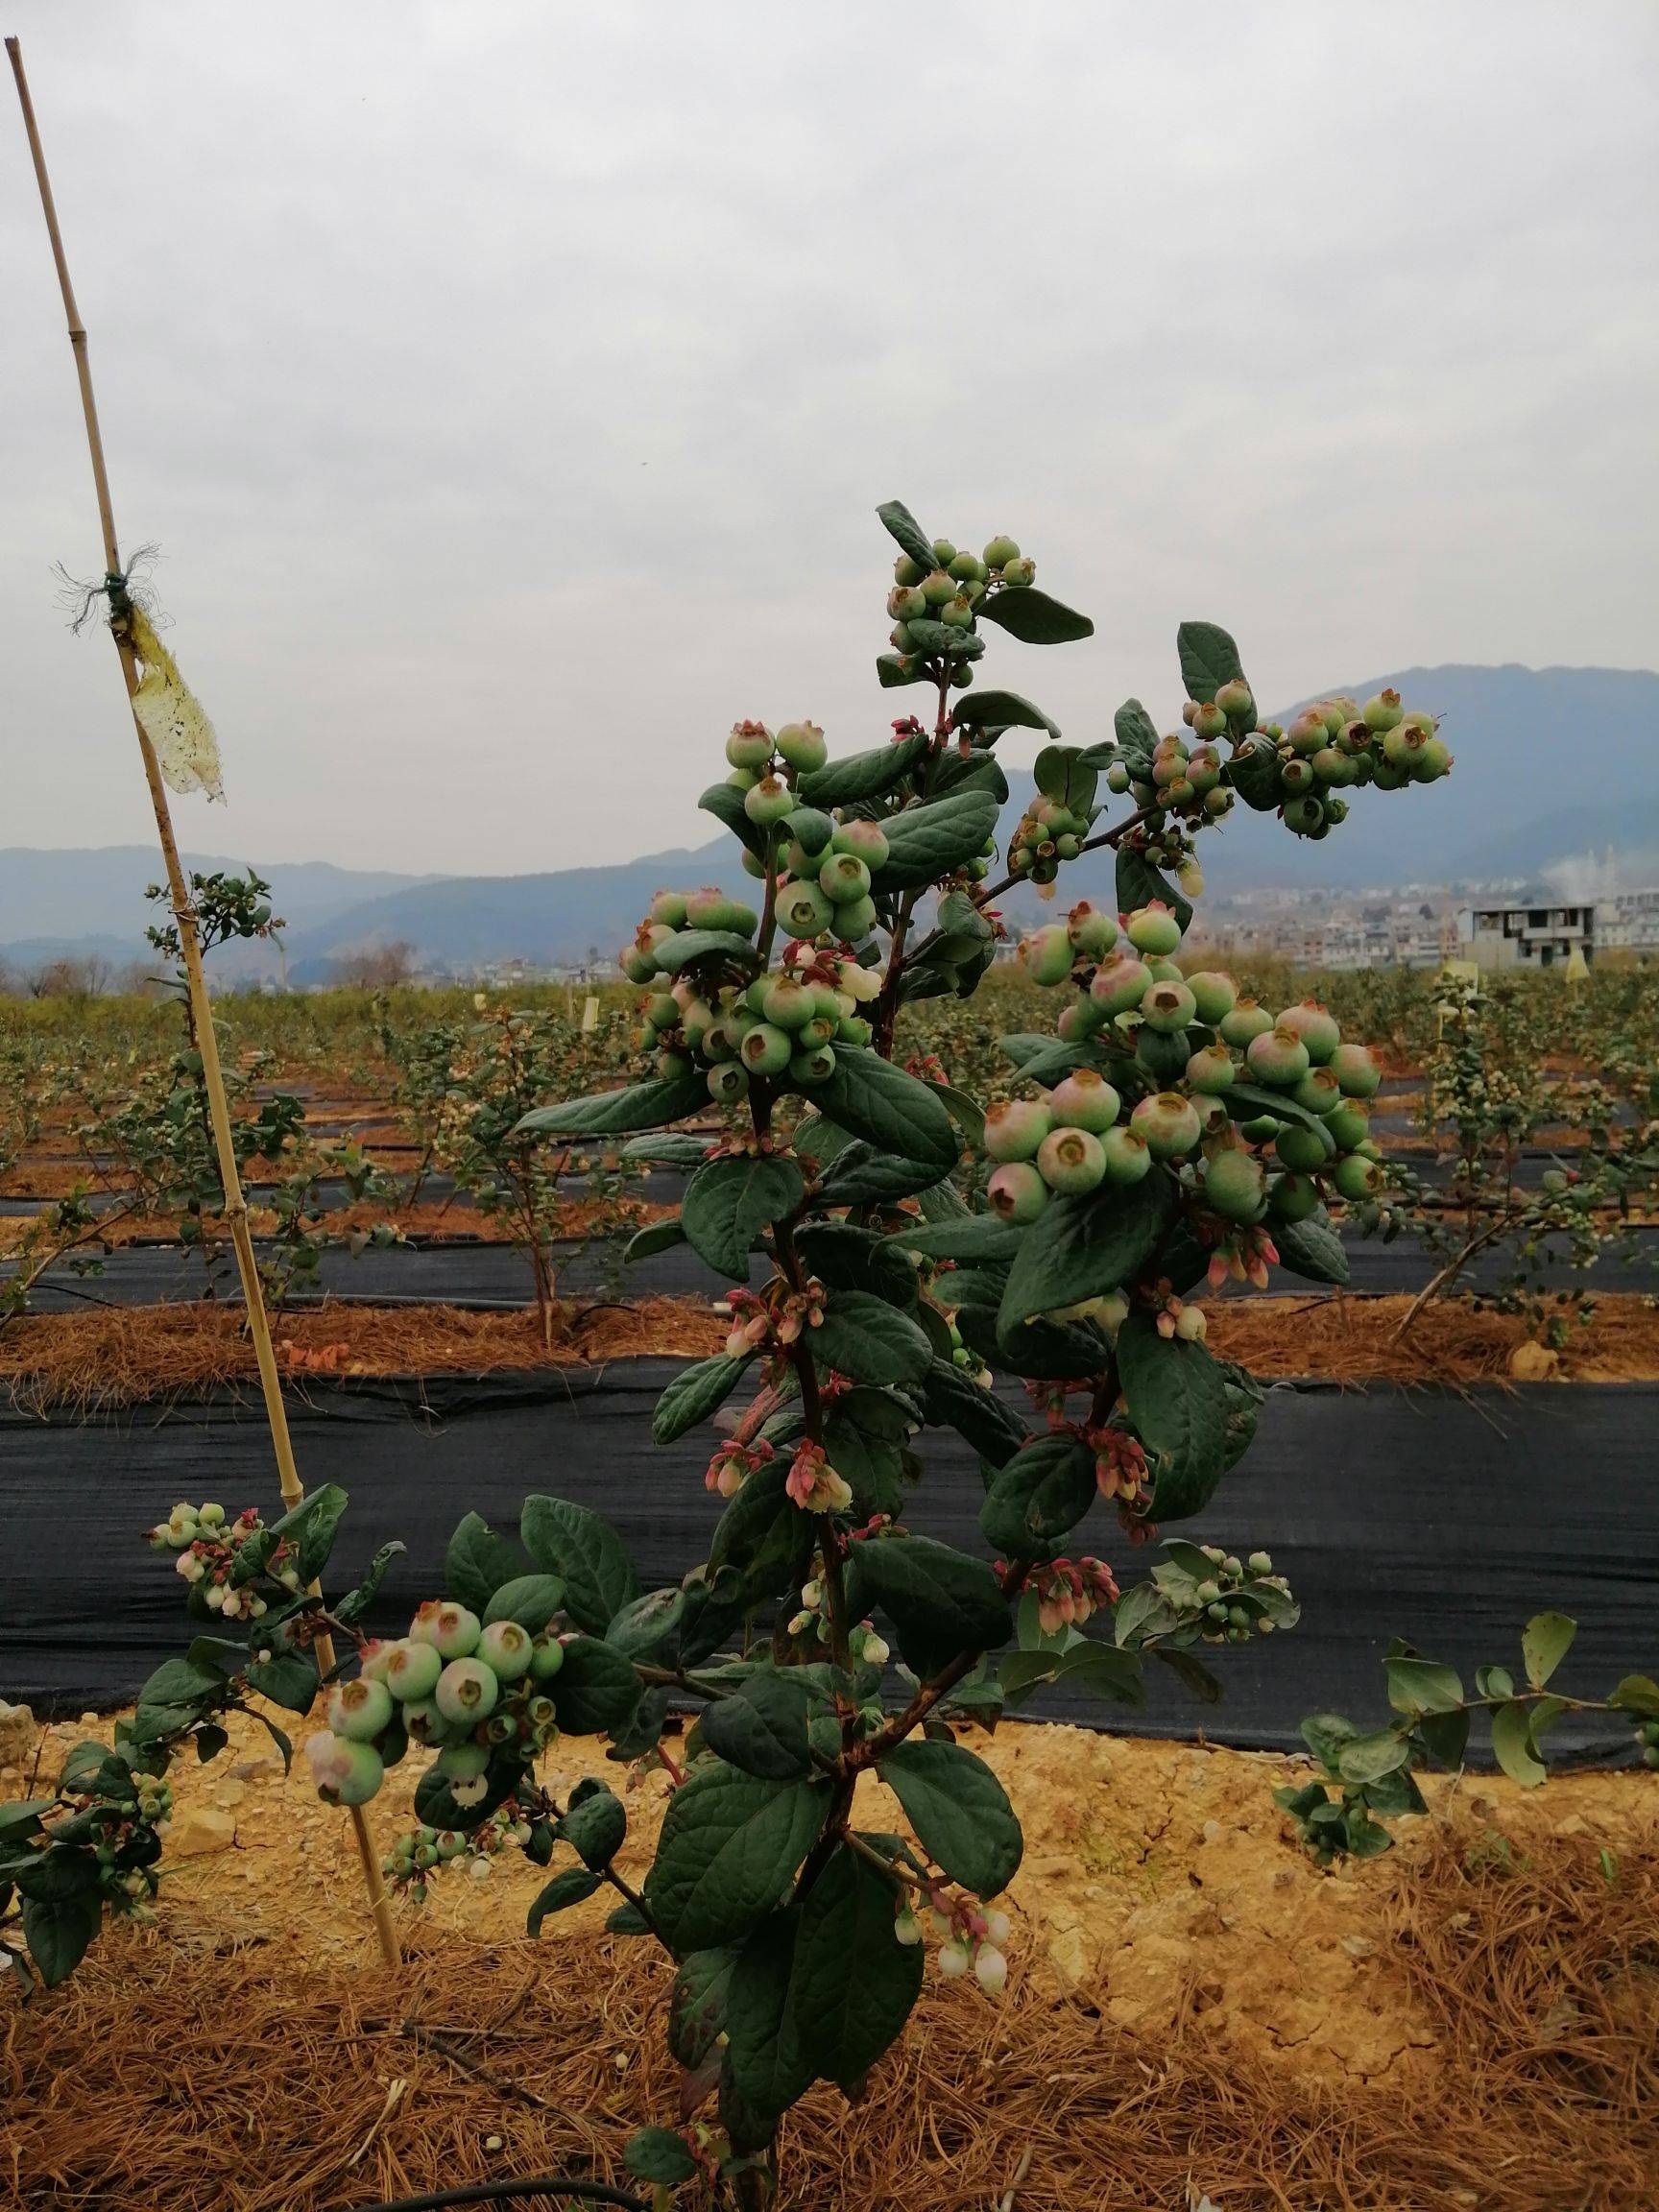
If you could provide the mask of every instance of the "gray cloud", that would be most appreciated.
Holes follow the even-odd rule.
[[[1659,655],[1659,453],[1650,418],[1659,338],[1659,15],[1638,4],[1121,5],[963,0],[941,15],[863,3],[814,12],[767,5],[296,4],[276,12],[25,0],[15,7],[92,349],[124,536],[161,540],[171,643],[222,731],[231,808],[179,805],[189,843],[452,871],[553,867],[697,838],[693,805],[733,716],[816,714],[837,745],[873,741],[895,708],[873,685],[888,556],[870,509],[891,493],[969,542],[1007,527],[1038,557],[1043,582],[1096,617],[1094,641],[1046,656],[996,640],[997,668],[1083,735],[1130,689],[1173,712],[1175,620],[1201,613],[1236,628],[1262,696],[1286,698],[1382,667],[1446,660],[1651,663]],[[51,267],[9,92],[0,129],[0,471],[1,842],[94,843],[145,835],[147,811],[108,652],[62,630],[49,567],[97,568],[95,519]]]

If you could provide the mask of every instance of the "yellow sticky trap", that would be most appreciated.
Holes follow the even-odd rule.
[[[596,996],[589,995],[585,1001],[581,1026],[583,1033],[591,1033],[596,1031],[599,1025],[600,1002]]]
[[[210,800],[224,802],[220,753],[215,731],[143,612],[133,605],[126,615],[128,637],[144,672],[132,703],[137,721],[156,753],[163,780],[176,792],[203,791]]]

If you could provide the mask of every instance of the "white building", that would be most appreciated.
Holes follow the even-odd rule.
[[[1587,903],[1573,905],[1484,905],[1462,909],[1458,916],[1458,938],[1465,954],[1483,969],[1543,969],[1565,963],[1576,952],[1587,962],[1594,958],[1596,906]]]
[[[1659,951],[1659,887],[1618,891],[1608,899],[1598,902],[1598,941],[1605,948],[1651,953]]]

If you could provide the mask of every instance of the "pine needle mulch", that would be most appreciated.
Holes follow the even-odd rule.
[[[880,2064],[860,2104],[816,2090],[786,2128],[784,2208],[803,2212],[1182,2212],[1206,2192],[1221,2212],[1634,2212],[1659,2201],[1659,1865],[1625,1862],[1608,1878],[1588,1841],[1556,1838],[1530,1859],[1474,1858],[1449,1834],[1380,1922],[1394,1974],[1434,2025],[1436,2047],[1386,2086],[1331,2086],[1298,2078],[1293,2056],[1209,2039],[1194,2009],[1164,2043],[1143,2043],[1019,1962],[1002,2003],[932,1983],[903,2045]],[[444,1937],[394,1975],[211,1942],[192,1960],[155,1936],[115,1933],[65,1989],[25,2005],[0,1995],[0,2203],[105,2212],[328,2212],[481,2178],[553,2172],[616,2180],[620,2146],[635,2126],[677,2120],[678,2079],[661,2037],[667,1974],[642,1945],[596,1935],[469,1948]]]

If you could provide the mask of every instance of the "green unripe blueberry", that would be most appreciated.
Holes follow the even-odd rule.
[[[873,872],[880,868],[888,858],[889,849],[888,839],[878,824],[868,819],[854,819],[839,825],[833,830],[830,844],[831,853],[855,854]]]
[[[1290,1173],[1278,1176],[1272,1185],[1269,1195],[1269,1214],[1274,1218],[1292,1225],[1311,1217],[1319,1209],[1321,1202],[1318,1187],[1308,1175]]]
[[[1293,833],[1312,837],[1326,827],[1326,809],[1318,799],[1309,796],[1288,799],[1283,809],[1283,819]]]
[[[938,618],[945,627],[967,630],[973,625],[973,602],[964,592],[960,592],[949,602],[938,610]]]
[[[1056,1032],[1063,1043],[1076,1044],[1084,1042],[1100,1031],[1111,1018],[1091,999],[1083,997],[1070,1002],[1061,1009],[1056,1022]]]
[[[1003,564],[999,572],[1003,586],[1018,589],[1028,588],[1034,581],[1036,564],[1030,557],[1019,556]]]
[[[453,1740],[461,1731],[442,1715],[432,1699],[409,1700],[402,1706],[400,1718],[411,1741],[427,1746],[436,1747]]]
[[[1331,1180],[1343,1199],[1356,1204],[1374,1198],[1382,1187],[1382,1171],[1376,1162],[1358,1154],[1350,1154],[1336,1162],[1331,1171]]]
[[[1429,736],[1425,740],[1411,766],[1411,775],[1415,781],[1429,782],[1439,779],[1448,773],[1453,763],[1453,757],[1448,747],[1436,736]]]
[[[1358,777],[1358,766],[1351,757],[1334,747],[1326,747],[1312,755],[1310,763],[1316,782],[1322,787],[1344,787],[1354,783]]]
[[[1382,791],[1393,791],[1406,788],[1411,780],[1408,772],[1383,760],[1374,764],[1371,780],[1374,787]]]
[[[1216,1025],[1222,1040],[1236,1050],[1246,1050],[1255,1038],[1272,1030],[1275,1025],[1273,1016],[1252,997],[1238,998],[1234,1007],[1221,1018]]]
[[[711,1099],[720,1104],[732,1104],[745,1096],[749,1088],[749,1075],[747,1070],[735,1060],[727,1060],[710,1067],[707,1071],[706,1082]]]
[[[1142,1137],[1151,1154],[1158,1159],[1170,1159],[1190,1153],[1198,1143],[1201,1134],[1200,1117],[1192,1102],[1182,1094],[1164,1091],[1142,1099],[1132,1112],[1130,1122],[1132,1131]]]
[[[454,1723],[470,1725],[488,1718],[494,1708],[500,1691],[497,1679],[492,1669],[476,1656],[451,1660],[443,1671],[432,1699],[441,1715]]]
[[[1109,1017],[1136,1009],[1153,981],[1150,972],[1142,962],[1127,953],[1118,953],[1098,968],[1090,985],[1090,998]]]
[[[669,994],[661,992],[653,995],[647,999],[643,1010],[644,1020],[655,1030],[661,1031],[675,1026],[680,1020],[680,1009],[677,1001]]]
[[[855,942],[867,936],[875,926],[878,918],[874,899],[867,896],[838,905],[833,926],[838,934],[847,941]]]
[[[1218,1044],[1204,1047],[1190,1056],[1183,1077],[1192,1091],[1208,1094],[1220,1094],[1238,1081],[1238,1071],[1231,1054],[1224,1046]]]
[[[481,1623],[476,1615],[459,1602],[445,1600],[428,1600],[419,1608],[409,1631],[410,1643],[431,1645],[442,1661],[448,1661],[468,1655],[475,1649],[481,1630]]]
[[[1367,1109],[1360,1103],[1344,1099],[1336,1110],[1326,1118],[1326,1126],[1340,1151],[1353,1151],[1369,1138],[1369,1118]]]
[[[1183,981],[1157,981],[1142,998],[1139,1006],[1142,1021],[1148,1027],[1166,1035],[1184,1030],[1196,1017],[1196,1003],[1194,994]]]
[[[830,1019],[817,1013],[794,1034],[798,1051],[811,1051],[830,1043],[838,1033],[841,1017]]]
[[[550,1679],[558,1673],[564,1663],[564,1647],[555,1636],[544,1635],[535,1639],[529,1671],[532,1680],[542,1681]]]
[[[950,562],[954,559],[958,549],[953,541],[947,538],[941,537],[931,541],[934,558],[940,567],[948,567]]]
[[[1123,762],[1114,761],[1109,766],[1107,772],[1107,782],[1109,790],[1117,794],[1121,794],[1129,790],[1131,780],[1129,770]]]
[[[319,1794],[327,1802],[350,1807],[368,1803],[380,1789],[384,1776],[384,1766],[379,1754],[372,1743],[335,1738],[338,1756],[326,1782],[319,1774]]]
[[[927,611],[927,601],[918,587],[896,584],[889,593],[886,602],[887,613],[896,624],[902,625],[925,616]]]
[[[1081,1195],[1098,1186],[1105,1176],[1105,1158],[1099,1138],[1082,1127],[1067,1126],[1054,1129],[1040,1146],[1035,1163],[1039,1172],[1051,1190],[1063,1195]]]
[[[912,587],[919,585],[925,572],[909,555],[902,553],[895,560],[894,568],[896,582],[902,586]]]
[[[1187,977],[1187,984],[1193,996],[1198,1021],[1210,1026],[1217,1026],[1238,1002],[1238,985],[1232,976],[1221,972],[1201,971]]]
[[[821,865],[818,878],[820,887],[834,906],[853,902],[868,896],[871,878],[868,864],[854,854],[832,851]]]
[[[765,1022],[777,1028],[792,1031],[798,1030],[816,1018],[818,1010],[816,993],[812,987],[786,976],[779,976],[768,981],[763,997],[761,1010]]]
[[[1275,1088],[1288,1089],[1300,1082],[1309,1070],[1310,1064],[1307,1046],[1293,1029],[1278,1025],[1254,1037],[1246,1047],[1246,1061],[1250,1072],[1257,1080]]]
[[[1070,975],[1074,953],[1067,926],[1055,924],[1040,928],[1022,939],[1018,957],[1035,983],[1050,988],[1064,981]]]
[[[1191,1050],[1191,1041],[1186,1032],[1165,1033],[1142,1022],[1136,1027],[1134,1039],[1136,1062],[1160,1090],[1169,1088],[1184,1077]]]
[[[1391,688],[1384,688],[1366,702],[1361,709],[1361,717],[1368,728],[1375,732],[1389,732],[1401,725],[1404,715],[1399,692]]]
[[[772,737],[762,725],[751,722],[734,725],[726,742],[725,752],[729,764],[735,770],[757,775],[765,769],[772,754]]]
[[[688,903],[683,894],[664,890],[655,896],[648,910],[648,919],[653,923],[677,930],[685,924]]]
[[[1049,1094],[1048,1109],[1056,1125],[1073,1127],[1098,1135],[1117,1123],[1122,1104],[1118,1093],[1098,1071],[1087,1068],[1075,1070],[1057,1084]]]
[[[827,1080],[835,1072],[836,1056],[829,1045],[819,1045],[792,1054],[788,1070],[791,1082],[810,1088]]]
[[[789,817],[789,835],[806,857],[821,857],[830,847],[836,826],[832,816],[817,808],[803,805]]]
[[[434,1763],[437,1770],[452,1781],[474,1781],[483,1775],[488,1767],[490,1754],[487,1744],[471,1742],[443,1747]]]
[[[836,1025],[835,1035],[841,1041],[854,1046],[868,1047],[874,1035],[872,1024],[862,1017],[849,1016],[840,1019]]]
[[[787,1068],[793,1051],[789,1033],[762,1020],[745,1034],[739,1048],[740,1060],[751,1075],[775,1076],[782,1073]]]
[[[1128,915],[1125,931],[1131,944],[1141,952],[1166,955],[1172,954],[1180,946],[1182,931],[1180,922],[1173,911],[1161,903],[1155,902]]]
[[[1250,720],[1255,715],[1255,702],[1247,683],[1240,677],[1224,682],[1216,690],[1214,703],[1230,720]]]
[[[695,1065],[688,1055],[679,1051],[665,1049],[657,1053],[654,1063],[655,1072],[660,1079],[666,1080],[676,1079],[695,1072]]]
[[[1039,1170],[1027,1161],[1011,1161],[997,1167],[987,1183],[987,1196],[991,1209],[1004,1221],[1017,1225],[1035,1220],[1048,1203],[1047,1188]]]
[[[1329,1063],[1344,1095],[1353,1098],[1368,1099],[1376,1094],[1382,1081],[1382,1072],[1368,1048],[1359,1044],[1342,1044],[1336,1047]]]
[[[1118,1124],[1101,1134],[1100,1141],[1105,1162],[1106,1180],[1117,1186],[1125,1187],[1140,1182],[1150,1169],[1153,1156],[1143,1136],[1126,1124]]]
[[[1310,1112],[1326,1118],[1341,1106],[1341,1094],[1335,1078],[1327,1067],[1316,1066],[1289,1093],[1293,1102]]]
[[[1054,1118],[1050,1104],[1041,1100],[998,1100],[994,1101],[987,1110],[983,1142],[985,1151],[991,1159],[1001,1164],[1034,1160],[1040,1146],[1053,1126]]]
[[[957,585],[943,566],[928,574],[922,582],[921,589],[928,608],[937,610],[945,606],[956,596]]]
[[[1281,1011],[1276,1018],[1275,1025],[1289,1030],[1301,1038],[1308,1051],[1310,1064],[1317,1068],[1328,1064],[1341,1041],[1339,1024],[1327,1009],[1314,1000],[1309,999]]]
[[[657,974],[654,960],[637,945],[629,945],[618,956],[618,968],[631,983],[641,984],[650,980]]]
[[[1239,1123],[1239,1133],[1247,1142],[1260,1146],[1267,1145],[1275,1139],[1282,1124],[1278,1118],[1267,1114],[1261,1114]]]
[[[988,565],[965,548],[956,552],[948,565],[949,573],[958,581],[964,583],[985,581]]]
[[[1212,740],[1223,734],[1227,725],[1227,714],[1218,702],[1199,703],[1190,726],[1201,740]]]
[[[1113,916],[1086,902],[1080,902],[1070,911],[1066,926],[1070,942],[1079,953],[1097,960],[1110,951],[1118,935],[1118,924]]]
[[[529,1670],[533,1649],[533,1639],[521,1625],[512,1621],[503,1621],[488,1624],[483,1630],[476,1655],[501,1682],[517,1681]]]
[[[1264,1194],[1264,1174],[1255,1156],[1241,1149],[1230,1148],[1215,1153],[1206,1163],[1204,1180],[1205,1198],[1212,1209],[1225,1219],[1240,1222],[1256,1221],[1262,1210]]]
[[[783,725],[775,735],[775,750],[797,772],[809,773],[823,766],[828,757],[828,747],[822,728],[809,721]]]
[[[384,1681],[360,1677],[334,1685],[327,1705],[327,1723],[334,1736],[363,1743],[373,1740],[390,1724],[394,1710],[393,1695]]]
[[[1302,1123],[1288,1122],[1282,1126],[1274,1142],[1275,1154],[1282,1166],[1292,1174],[1310,1174],[1322,1168],[1328,1155],[1321,1136]]]
[[[982,551],[982,562],[986,570],[1001,571],[1010,562],[1020,558],[1020,548],[1012,538],[1004,534],[999,534],[987,542]]]
[[[746,814],[752,822],[764,827],[783,820],[794,810],[795,801],[793,790],[779,777],[768,774],[744,794],[743,804]]]
[[[1325,746],[1329,733],[1323,714],[1318,709],[1306,709],[1295,717],[1285,733],[1286,741],[1294,755],[1309,757]]]
[[[383,1679],[393,1695],[400,1701],[420,1701],[431,1696],[445,1662],[436,1647],[425,1642],[405,1642],[397,1647],[386,1662]]]

